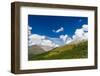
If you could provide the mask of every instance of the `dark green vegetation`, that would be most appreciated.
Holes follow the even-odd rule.
[[[61,59],[73,59],[86,58],[88,57],[88,49],[87,51],[88,47],[88,41],[84,41],[80,42],[76,44],[72,44],[66,45],[56,48],[52,49],[51,51],[36,55],[34,55],[30,54],[29,56],[29,60],[48,60]]]

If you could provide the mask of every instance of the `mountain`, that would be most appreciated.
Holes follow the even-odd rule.
[[[73,42],[73,44],[69,44],[68,46],[68,44],[60,47],[55,48],[49,51],[38,55],[34,55],[29,58],[29,60],[47,60],[60,59],[73,59],[86,58],[88,57],[88,41],[82,41],[74,44]]]
[[[29,56],[30,54],[33,55],[44,53],[46,51],[44,49],[37,45],[34,45],[30,47],[29,46],[28,51]]]
[[[28,53],[29,57],[40,54],[44,53],[48,51],[49,51],[55,47],[46,46],[40,45],[33,45],[28,48]]]
[[[48,51],[52,50],[54,47],[47,46],[41,45],[37,45],[42,48],[45,52]]]

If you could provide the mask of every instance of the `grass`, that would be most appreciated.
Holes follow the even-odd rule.
[[[62,59],[73,59],[86,58],[88,57],[88,49],[87,51],[88,47],[88,42],[86,41],[81,42],[76,44],[67,45],[52,49],[51,51],[43,53],[38,55],[34,55],[30,54],[29,56],[29,60],[49,60]]]

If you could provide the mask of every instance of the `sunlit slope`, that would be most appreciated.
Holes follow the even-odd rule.
[[[88,47],[88,41],[82,41],[76,44],[72,44],[66,45],[56,48],[52,49],[51,51],[47,52],[37,55],[33,55],[29,56],[29,60],[49,60],[62,59],[73,59],[86,58],[88,57],[88,49],[87,51]]]

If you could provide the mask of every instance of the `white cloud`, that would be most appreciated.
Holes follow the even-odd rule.
[[[29,36],[29,40],[32,42],[30,44],[34,45],[32,44],[36,45],[40,45],[42,41],[44,38],[44,36],[40,36],[36,34],[33,34]]]
[[[83,31],[86,31],[87,33],[88,29],[88,25],[83,25],[82,27]]]
[[[84,39],[88,39],[88,33],[84,33]]]
[[[28,26],[28,35],[32,35],[31,34],[32,27]]]
[[[75,34],[76,36],[81,37],[83,36],[84,32],[82,29],[76,29]]]
[[[68,35],[60,35],[60,40],[61,38],[64,42],[66,44],[70,43],[72,41],[72,37],[71,39]]]
[[[65,42],[68,36],[69,35],[60,35],[60,39],[61,39]]]
[[[58,33],[65,30],[64,29],[62,26],[61,28],[60,28],[57,30],[52,30],[53,32]]]
[[[66,41],[66,44],[70,43],[71,41],[72,43],[72,38],[70,37],[68,37]]]
[[[42,36],[37,34],[33,34],[29,36],[29,46],[36,45],[40,45],[53,47],[58,47],[60,45],[55,44],[55,43],[48,39],[44,36]]]
[[[77,40],[75,39],[81,40],[85,39],[86,41],[88,38],[88,25],[83,25],[82,28],[78,29],[76,29],[75,34],[72,36],[73,40]]]
[[[65,44],[67,44],[73,41],[77,40],[81,41],[79,40],[87,40],[88,38],[88,25],[83,25],[82,28],[78,29],[75,30],[75,33],[72,37],[72,38],[67,35],[60,35],[60,37],[59,38],[63,40]]]
[[[56,44],[50,40],[46,38],[46,36],[35,34],[31,34],[31,32],[32,28],[30,27],[28,27],[28,36],[29,34],[28,39],[28,44],[29,46],[36,45],[40,45],[53,47],[57,47],[60,46]]]
[[[88,25],[83,25],[82,28],[78,29],[77,28],[73,36],[72,34],[72,37],[70,37],[66,34],[64,35],[60,35],[59,38],[56,39],[56,41],[52,41],[55,39],[52,40],[52,38],[49,38],[43,35],[33,34],[31,32],[32,28],[30,27],[28,27],[28,40],[29,46],[36,45],[41,45],[53,47],[57,47],[60,46],[57,42],[58,39],[58,43],[60,39],[63,43],[63,44],[67,44],[73,41],[78,40],[83,40],[83,39],[87,40],[88,38]],[[61,28],[55,31],[56,30],[52,30],[57,33],[63,31],[64,30],[62,26]],[[55,44],[55,42],[56,42],[56,43]]]
[[[58,47],[59,45],[56,44],[49,40],[45,39],[44,39],[41,44],[41,45],[54,47]]]
[[[28,29],[31,30],[32,30],[32,27],[28,26]]]

